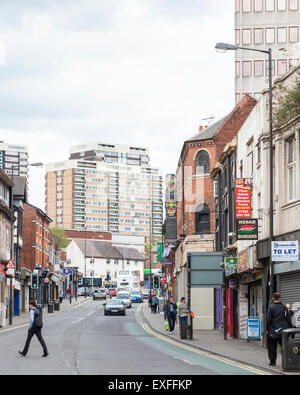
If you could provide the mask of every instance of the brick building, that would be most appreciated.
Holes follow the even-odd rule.
[[[177,299],[183,296],[187,296],[186,267],[185,269],[187,252],[211,252],[216,251],[215,236],[215,228],[214,181],[210,174],[228,142],[232,141],[256,104],[256,100],[247,95],[235,106],[232,112],[209,127],[200,129],[199,133],[186,141],[183,146],[180,157],[177,170],[177,235],[178,241],[175,256],[176,290]],[[195,314],[194,324],[196,329],[212,329],[216,326],[215,313],[215,291],[211,289],[192,289],[192,309]]]
[[[48,300],[49,292],[48,288],[49,282],[45,279],[49,270],[49,255],[50,233],[49,226],[52,221],[42,210],[28,203],[24,203],[23,220],[23,245],[21,255],[21,267],[28,269],[33,272],[37,265],[41,267],[40,274],[43,279],[41,289],[41,300],[43,304]],[[30,295],[36,299],[37,299],[37,295]]]
[[[0,168],[0,306],[1,310],[5,315],[4,305],[8,306],[8,289],[5,285],[5,275],[4,270],[6,265],[10,258],[11,238],[11,220],[10,197],[12,184],[10,178]],[[2,316],[0,313],[0,327],[2,324]]]

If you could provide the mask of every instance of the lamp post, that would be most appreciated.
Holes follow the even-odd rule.
[[[11,220],[11,230],[10,251],[10,259],[13,260],[14,258],[14,203],[13,205],[14,197],[13,189],[14,185],[14,169],[19,169],[19,165],[12,165],[11,170],[12,168],[11,181],[11,191],[10,198]],[[13,276],[11,274],[10,278],[10,282],[9,303],[9,325],[13,325],[12,314],[12,280]],[[36,163],[28,164],[28,166],[37,167],[43,167],[43,163],[39,162]]]
[[[273,102],[273,96],[272,77],[273,73],[272,56],[272,49],[263,50],[252,48],[242,47],[230,44],[224,43],[217,43],[215,47],[217,51],[218,50],[225,52],[229,50],[233,50],[235,51],[239,49],[242,50],[260,52],[268,55],[269,67],[269,147],[270,155],[269,159],[270,163],[269,171],[270,183],[270,219],[269,226],[270,248],[269,247],[270,255],[269,265],[270,283],[270,292],[269,301],[274,293],[274,264],[272,261],[272,243],[274,240],[274,222],[273,191],[274,188],[273,183],[273,125],[272,127],[273,119],[273,108],[272,110]],[[263,311],[264,317],[265,315],[266,307]]]

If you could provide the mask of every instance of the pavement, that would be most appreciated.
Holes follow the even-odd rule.
[[[144,303],[142,310],[146,321],[152,330],[181,343],[189,345],[201,350],[206,351],[221,356],[229,358],[236,361],[245,363],[253,366],[262,368],[273,372],[278,375],[300,375],[300,372],[297,373],[283,372],[282,367],[281,354],[280,349],[278,353],[277,364],[274,368],[269,366],[268,354],[267,349],[263,348],[261,342],[248,342],[247,340],[235,339],[228,337],[228,340],[224,340],[224,335],[218,330],[193,330],[193,340],[180,339],[179,325],[176,323],[174,331],[171,335],[165,328],[164,314],[153,314],[146,303]]]
[[[77,306],[91,300],[92,298],[90,297],[78,296],[77,299],[73,297],[72,299],[72,303],[71,304],[69,299],[63,299],[62,303],[60,305],[60,310],[58,311],[53,311],[53,313],[48,313],[48,308],[46,305],[43,309],[43,319],[48,319],[46,318],[52,317],[59,313],[63,311],[67,311],[71,310]],[[9,321],[7,317],[6,321],[4,328],[0,326],[0,332],[8,329],[26,325],[27,323],[29,326],[29,312],[26,313],[22,313],[21,312],[19,316],[14,316],[12,320],[12,325],[9,325]]]

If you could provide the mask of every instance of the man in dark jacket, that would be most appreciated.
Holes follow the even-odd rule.
[[[277,348],[278,342],[282,346],[282,331],[289,327],[288,316],[287,308],[281,303],[280,299],[281,297],[279,293],[275,293],[273,296],[273,304],[268,308],[267,315],[267,344],[269,360],[270,360],[269,366],[275,366],[277,357]]]
[[[35,301],[31,301],[29,302],[30,314],[30,321],[27,339],[23,350],[18,353],[25,357],[28,351],[31,340],[34,335],[36,335],[39,341],[42,346],[44,352],[43,357],[47,357],[49,355],[46,344],[45,343],[41,333],[42,325],[42,321],[40,313],[36,306],[37,306]]]
[[[173,333],[174,330],[177,313],[177,306],[172,297],[171,297],[165,305],[164,310],[164,319],[169,321],[169,333]]]

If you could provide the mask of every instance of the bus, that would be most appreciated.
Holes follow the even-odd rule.
[[[139,277],[135,274],[137,273],[130,270],[118,270],[117,275],[117,287],[120,288],[124,288],[130,290],[135,289],[139,289]]]

